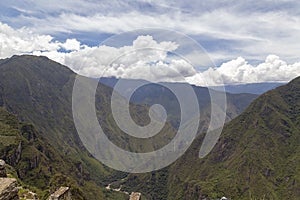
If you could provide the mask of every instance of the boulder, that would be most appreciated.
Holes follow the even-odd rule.
[[[19,200],[18,193],[17,180],[13,178],[0,178],[0,200]]]
[[[141,193],[136,192],[132,192],[130,195],[130,200],[140,200],[141,198]]]
[[[7,177],[5,167],[5,161],[1,160],[0,161],[0,177]]]
[[[71,196],[70,189],[69,187],[61,187],[51,195],[48,199],[49,200],[72,200]]]

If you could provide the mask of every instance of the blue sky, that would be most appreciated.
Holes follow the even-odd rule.
[[[246,71],[243,77],[225,77],[230,82],[287,81],[298,75],[298,67],[292,66],[300,62],[299,52],[300,28],[300,1],[285,0],[239,1],[227,0],[223,1],[211,0],[200,1],[196,0],[187,1],[147,0],[136,1],[132,0],[119,1],[107,0],[96,1],[92,0],[85,1],[81,0],[54,0],[50,1],[42,0],[37,1],[29,0],[20,1],[14,0],[8,1],[0,1],[0,21],[2,25],[2,32],[6,32],[5,37],[15,34],[22,40],[31,41],[30,37],[51,36],[44,48],[39,39],[33,40],[41,43],[28,51],[36,51],[40,50],[51,51],[55,50],[55,43],[61,43],[60,48],[69,38],[80,42],[79,47],[87,46],[92,47],[98,46],[104,40],[113,35],[136,29],[149,28],[164,28],[179,31],[189,36],[201,44],[218,67],[231,62],[232,69],[223,69],[231,72],[235,70]],[[273,79],[259,80],[258,76],[248,80],[245,76],[256,72],[255,67],[266,62],[266,58],[270,55],[277,56],[275,60],[282,64],[281,68],[286,65],[291,72],[284,77],[272,75]],[[7,52],[3,43],[1,57],[7,57],[11,54],[23,54],[20,50],[12,49]],[[73,40],[69,40],[69,45],[77,45]],[[71,64],[63,60],[62,64]],[[9,28],[16,32],[8,32]],[[79,50],[71,48],[67,51]],[[17,45],[23,45],[20,41]],[[243,60],[238,60],[240,56]],[[271,67],[267,66],[264,70]]]

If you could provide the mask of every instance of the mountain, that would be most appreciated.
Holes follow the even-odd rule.
[[[133,79],[122,79],[123,87],[128,88],[134,88],[135,85],[144,85],[137,89],[129,99],[132,103],[143,104],[150,106],[154,104],[161,104],[166,110],[168,114],[171,124],[176,128],[178,127],[180,120],[180,106],[178,101],[176,97],[169,88],[180,88],[182,84],[187,84],[185,83],[160,83],[164,85],[160,85],[159,83],[152,83],[145,80]],[[240,94],[234,94],[226,93],[227,99],[227,108],[226,112],[227,116],[227,122],[231,120],[240,114],[257,96],[256,94],[248,94],[244,92]],[[200,111],[201,111],[201,116],[205,116],[200,119],[203,125],[207,124],[210,119],[210,105],[211,101],[210,96],[210,92],[207,88],[191,85],[197,97]],[[113,88],[117,83],[120,79],[112,77],[104,77],[100,78],[100,82],[108,86]],[[212,91],[217,93],[217,91]]]
[[[22,185],[33,188],[38,193],[41,198],[46,198],[49,194],[48,190],[55,190],[55,187],[59,186],[55,180],[61,179],[60,184],[64,184],[71,186],[74,199],[82,199],[82,191],[79,186],[75,181],[71,179],[62,181],[64,178],[64,174],[69,174],[70,177],[78,176],[81,172],[75,168],[71,169],[68,163],[70,161],[66,159],[49,144],[37,131],[33,125],[20,122],[16,117],[2,108],[0,108],[0,155],[12,168],[11,173],[21,181]]]
[[[283,85],[287,83],[277,82],[264,82],[262,83],[255,83],[243,84],[229,85],[225,85],[225,88],[226,92],[234,94],[245,93],[255,94],[259,95]],[[211,88],[217,90],[221,89],[217,86]]]
[[[168,179],[168,199],[215,199],[224,196],[233,199],[299,199],[300,193],[300,150],[299,146],[300,140],[300,77],[287,84],[270,91],[257,98],[241,115],[234,119],[225,126],[221,136],[217,144],[209,155],[203,159],[199,159],[198,152],[204,135],[198,137],[185,155],[178,160],[175,164],[170,167]]]
[[[0,107],[0,157],[6,160],[7,164],[9,164],[7,171],[11,177],[17,178],[20,185],[37,193],[40,199],[48,199],[48,196],[58,188],[62,186],[69,186],[72,195],[72,199],[84,199],[87,192],[91,195],[95,195],[99,198],[104,199],[121,199],[119,200],[127,199],[127,195],[117,192],[104,190],[91,181],[85,181],[77,182],[78,177],[82,177],[81,172],[82,174],[80,163],[74,163],[54,148],[36,129],[33,125],[19,121],[16,116],[8,112],[4,109]],[[26,190],[21,190],[20,194],[25,191]]]
[[[41,175],[45,174],[44,178],[40,179],[29,176],[21,176],[17,174],[22,181],[36,187],[42,192],[51,187],[49,180],[56,184],[71,183],[81,190],[81,197],[88,200],[97,199],[124,199],[124,196],[110,191],[106,191],[104,187],[110,183],[123,179],[133,182],[131,178],[136,176],[113,170],[103,165],[92,156],[85,148],[78,135],[73,121],[72,110],[72,92],[76,75],[68,68],[45,57],[27,56],[13,56],[12,58],[0,60],[0,107],[17,117],[20,122],[26,124],[31,124],[33,131],[44,149],[53,152],[54,157],[45,157],[45,162],[40,159],[28,173],[31,174],[42,168]],[[174,136],[176,132],[176,119],[178,113],[176,103],[173,96],[168,93],[159,92],[162,88],[150,84],[150,93],[149,88],[136,97],[138,101],[133,101],[130,105],[130,113],[135,122],[142,126],[148,124],[150,119],[148,115],[149,105],[156,103],[162,103],[174,114],[160,133],[148,140],[134,138],[121,131],[113,119],[110,104],[113,89],[103,84],[99,84],[96,93],[96,107],[98,120],[109,139],[118,146],[128,151],[149,152],[160,148],[169,142]],[[235,95],[228,94],[228,108],[227,117],[228,121],[243,111],[256,96],[247,94]],[[195,87],[196,95],[203,100],[201,105],[205,113],[202,125],[204,126],[209,117],[210,104],[208,100],[209,96],[206,88]],[[155,189],[157,181],[164,179],[168,173],[164,172],[161,176],[154,176],[151,182],[156,194],[160,194],[159,188]],[[29,142],[35,147],[30,147],[38,156],[43,155],[43,151],[41,151]],[[48,165],[53,165],[57,169],[50,173],[46,171]],[[18,170],[24,168],[19,168],[18,163],[8,162]],[[134,191],[134,185],[131,184],[127,191]],[[143,99],[144,94],[150,94],[151,98]],[[166,188],[169,184],[160,184],[162,188]],[[13,146],[13,151],[17,150],[19,146]],[[149,190],[145,188],[146,197]],[[12,154],[2,154],[7,157]],[[141,176],[148,177],[148,173]]]
[[[39,133],[42,141],[46,141],[41,148],[45,148],[49,144],[56,156],[48,158],[48,162],[40,162],[28,173],[34,173],[40,168],[46,168],[50,162],[58,168],[53,174],[49,173],[40,181],[34,177],[20,176],[21,180],[44,191],[49,186],[48,184],[51,178],[59,183],[65,182],[63,179],[74,181],[82,189],[82,195],[84,199],[116,199],[114,192],[105,191],[104,187],[113,180],[124,177],[124,173],[112,170],[102,164],[98,161],[86,150],[78,136],[73,120],[72,113],[72,94],[73,86],[76,74],[67,68],[45,57],[25,56],[13,56],[11,59],[0,60],[0,107],[15,115],[23,123],[29,123],[34,127],[35,133]],[[150,141],[140,147],[139,143],[126,137],[121,137],[121,132],[112,120],[110,115],[111,111],[106,106],[110,100],[112,90],[104,85],[100,85],[97,90],[97,101],[97,105],[99,120],[102,124],[104,129],[108,131],[110,139],[114,140],[118,145],[125,149],[130,149],[135,145],[139,147],[135,149],[147,151],[159,147],[159,143],[154,147]],[[142,113],[132,115],[137,122],[146,123],[148,119],[142,114],[146,112],[147,108],[140,106],[131,106],[133,113]],[[167,126],[162,130],[166,133],[157,137],[171,137],[173,133],[172,129]],[[62,174],[62,179],[55,175],[57,171]],[[16,163],[5,161],[14,166]],[[60,157],[65,162],[60,162]],[[124,199],[122,194],[120,199]]]

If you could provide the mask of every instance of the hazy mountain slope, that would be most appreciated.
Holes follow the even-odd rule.
[[[146,105],[160,104],[164,106],[169,115],[169,119],[176,128],[180,121],[180,107],[176,97],[169,89],[163,86],[143,80],[126,79],[122,79],[122,84],[125,84],[127,88],[132,88],[137,83],[141,85],[145,83],[145,85],[137,89],[132,96],[130,100],[132,102],[140,104],[148,104]],[[229,121],[241,113],[257,96],[256,94],[248,94],[243,92],[242,94],[233,94],[227,93],[227,121]],[[198,99],[199,106],[201,113],[202,117],[201,122],[206,121],[202,124],[208,123],[210,119],[210,94],[208,88],[192,85],[193,88]],[[100,82],[108,86],[113,87],[115,86],[119,79],[113,77],[107,78],[100,78]],[[181,83],[162,83],[173,88],[180,87]]]
[[[235,94],[243,93],[258,94],[262,94],[270,90],[275,89],[275,88],[283,85],[287,83],[275,82],[263,82],[261,83],[256,83],[242,84],[230,85],[226,85],[225,88],[226,92],[232,93]],[[217,86],[212,88],[217,90],[220,88]]]
[[[264,93],[275,88],[283,85],[287,83],[279,82],[263,82],[261,83],[254,83],[242,84],[228,85],[224,85],[226,92],[233,94],[239,94],[243,93],[254,94],[259,95]],[[108,86],[113,87],[117,83],[118,79],[114,77],[104,77],[100,79],[100,82]],[[127,79],[128,82],[137,81],[140,83],[147,83],[147,81],[143,80],[139,80]],[[210,88],[217,90],[222,90],[222,87],[217,86],[213,86]],[[199,86],[194,86],[197,87]]]
[[[226,125],[219,141],[213,150],[205,159],[198,159],[198,153],[203,135],[195,140],[193,144],[186,154],[181,158],[170,168],[169,181],[169,194],[168,199],[202,199],[206,198],[211,199],[223,196],[229,197],[233,199],[299,199],[300,193],[300,150],[299,146],[300,142],[300,77],[287,84],[262,95],[258,98],[238,117]]]

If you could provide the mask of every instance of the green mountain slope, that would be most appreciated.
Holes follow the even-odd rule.
[[[67,174],[68,178],[73,178],[82,189],[86,199],[97,199],[101,198],[102,192],[101,191],[106,185],[114,180],[124,177],[126,174],[109,169],[93,158],[93,157],[83,146],[77,134],[74,124],[72,114],[72,95],[73,85],[76,74],[67,68],[44,57],[26,56],[15,56],[9,59],[1,60],[0,65],[0,106],[17,115],[20,120],[33,124],[41,135],[47,140],[54,150],[60,154],[67,162],[66,171],[76,172],[75,167],[81,172],[77,175],[72,174]],[[112,91],[110,88],[100,84],[97,90],[96,97],[96,105],[98,118],[101,125],[106,132],[108,137],[116,144],[124,149],[146,152],[159,148],[173,138],[175,132],[172,127],[167,124],[160,133],[151,140],[136,139],[125,135],[117,126],[112,118],[110,106],[110,98]],[[149,109],[145,106],[131,105],[132,116],[135,121],[142,125],[147,124],[150,118],[146,113]],[[115,198],[110,192],[106,192],[108,196]],[[48,176],[45,182],[49,180]]]
[[[43,200],[49,196],[49,192],[53,191],[58,187],[62,185],[70,186],[74,199],[83,199],[84,193],[80,188],[81,186],[74,180],[74,176],[80,178],[82,175],[79,166],[74,166],[70,164],[70,160],[66,159],[47,142],[35,128],[33,125],[20,122],[16,117],[0,107],[0,157],[6,161],[13,169],[14,176],[20,180],[22,184],[35,190]],[[96,194],[103,197],[102,190]],[[92,189],[94,187],[88,187]]]
[[[48,186],[47,184],[52,180],[58,184],[62,184],[66,181],[73,182],[81,187],[82,195],[85,199],[105,199],[102,191],[106,183],[102,182],[106,176],[109,182],[113,171],[106,168],[89,154],[82,145],[76,131],[72,120],[71,103],[72,82],[74,81],[75,74],[67,68],[44,57],[22,56],[15,56],[10,59],[3,60],[0,65],[0,102],[3,107],[13,113],[17,114],[18,118],[35,126],[37,130],[48,142],[51,147],[47,149],[54,153],[52,153],[54,157],[48,157],[48,162],[41,162],[39,166],[34,166],[33,169],[28,169],[29,173],[34,174],[42,168],[47,168],[51,163],[58,168],[54,173],[47,173],[40,177],[40,181],[34,177],[19,175],[22,180],[43,190]],[[26,155],[32,155],[34,159],[34,149]],[[64,175],[61,177],[57,176],[56,171]],[[14,163],[9,162],[9,157],[5,160],[14,166]],[[46,148],[46,144],[42,144],[40,148]],[[114,196],[112,193],[107,195]]]
[[[224,196],[234,199],[299,199],[300,195],[300,88],[300,77],[287,84],[262,95],[258,98],[238,117],[226,125],[219,141],[213,150],[205,159],[198,159],[198,152],[202,141],[203,135],[196,139],[186,154],[173,165],[170,169],[168,183],[168,199],[214,199]]]
[[[57,150],[61,152],[63,156],[69,158],[74,163],[81,163],[85,180],[90,178],[93,168],[105,173],[103,166],[92,158],[88,154],[81,145],[72,121],[71,110],[71,98],[70,94],[72,87],[72,79],[74,79],[74,73],[67,68],[44,57],[22,56],[15,56],[10,59],[6,59],[0,66],[0,84],[1,90],[0,94],[4,107],[9,111],[16,114],[23,121],[33,123],[38,130]]]

